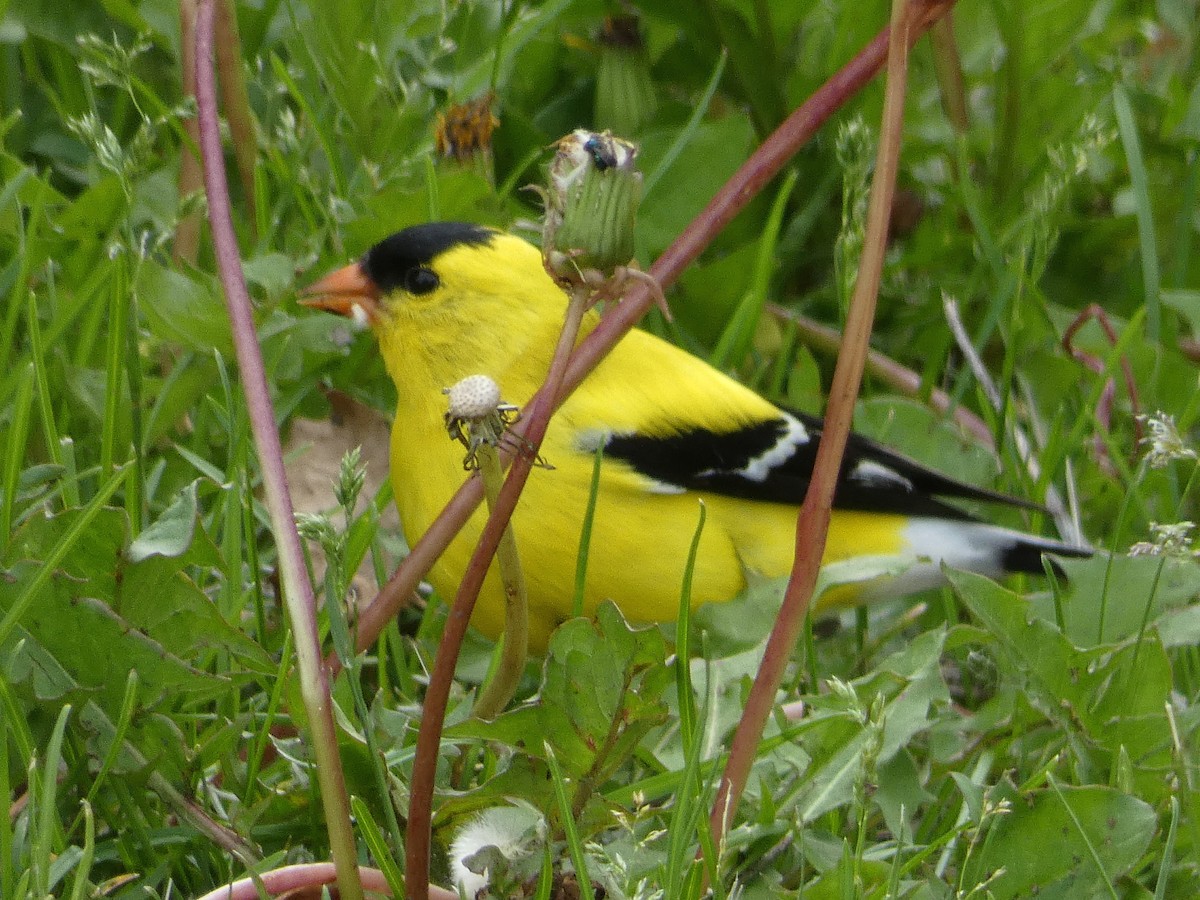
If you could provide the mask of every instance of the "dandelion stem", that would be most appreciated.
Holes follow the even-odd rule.
[[[513,696],[525,667],[528,653],[528,605],[526,585],[516,543],[514,530],[510,521],[501,535],[496,551],[496,558],[503,584],[505,600],[505,622],[498,665],[491,677],[481,688],[474,710],[476,717],[490,720],[501,713]],[[483,482],[489,514],[495,508],[504,477],[504,470],[495,447],[485,443],[477,449],[476,457]]]

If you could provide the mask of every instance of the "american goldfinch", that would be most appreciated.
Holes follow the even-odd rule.
[[[572,612],[578,546],[597,448],[603,444],[603,461],[586,573],[585,614],[609,597],[635,622],[674,620],[702,499],[708,510],[693,574],[693,605],[732,600],[746,587],[748,573],[785,577],[792,567],[797,510],[806,490],[822,425],[819,419],[782,409],[701,360],[641,330],[624,338],[553,417],[540,453],[551,467],[534,469],[512,520],[528,588],[530,649],[544,652],[551,631]],[[486,374],[500,386],[505,402],[522,405],[544,381],[568,301],[544,270],[539,250],[516,236],[468,223],[430,223],[407,228],[374,245],[361,259],[308,288],[308,304],[366,321],[373,330],[399,396],[391,440],[391,480],[407,540],[418,540],[464,480],[462,449],[447,440],[443,389],[470,375]],[[847,446],[823,563],[870,555],[910,560],[900,574],[836,588],[818,600],[819,607],[893,597],[940,585],[942,563],[996,577],[1012,572],[1043,573],[1042,553],[1085,557],[1090,551],[978,521],[943,498],[1033,505],[950,479],[856,434]],[[440,594],[452,598],[486,518],[479,509],[427,576]],[[504,629],[503,588],[493,565],[471,623],[493,639]],[[599,320],[590,313],[584,331]]]

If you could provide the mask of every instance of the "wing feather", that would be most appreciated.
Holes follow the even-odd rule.
[[[662,490],[664,486],[711,492],[745,499],[799,505],[807,492],[823,427],[821,419],[796,412],[780,411],[777,416],[743,422],[731,430],[720,432],[692,425],[672,432],[661,428],[658,433],[623,432],[607,435],[605,457],[622,461]],[[975,517],[944,501],[948,499],[982,501],[1036,509],[1037,504],[957,481],[858,434],[850,435],[834,503],[838,509],[970,520]]]

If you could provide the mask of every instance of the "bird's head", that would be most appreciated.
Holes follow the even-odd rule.
[[[492,315],[489,305],[499,302],[510,310],[523,304],[542,305],[549,299],[559,308],[561,294],[546,275],[537,249],[520,238],[483,226],[455,221],[415,225],[393,234],[371,247],[359,260],[333,272],[303,291],[301,303],[365,322],[381,333],[409,321],[420,325],[425,316],[444,320],[462,315]]]
[[[415,390],[446,387],[468,374],[485,373],[499,381],[516,366],[545,364],[537,350],[554,344],[544,336],[557,334],[566,304],[565,295],[544,271],[539,250],[527,242],[507,233],[474,224],[445,222],[412,226],[387,237],[368,250],[361,259],[326,276],[303,292],[301,302],[369,325],[379,339],[384,358],[398,387]]]

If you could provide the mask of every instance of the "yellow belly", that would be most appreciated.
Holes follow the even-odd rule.
[[[695,492],[680,494],[647,493],[644,482],[612,463],[605,471],[604,487],[597,500],[582,608],[589,616],[604,599],[612,598],[632,622],[666,622],[676,617],[689,550],[699,520],[701,499],[708,509],[693,576],[692,605],[731,600],[745,588],[747,570],[769,577],[782,577],[790,572],[794,551],[796,506],[754,502]],[[531,651],[543,653],[552,630],[572,613],[577,555],[591,472],[590,459],[584,457],[555,469],[534,469],[512,522],[528,590]],[[458,464],[414,466],[407,454],[410,443],[401,437],[393,441],[393,470],[398,505],[408,540],[419,538],[466,476]],[[892,554],[902,550],[901,517],[837,511],[833,516],[823,563],[868,554]],[[447,602],[452,601],[487,516],[481,507],[430,572],[429,580]],[[471,624],[494,639],[504,630],[504,594],[494,564],[478,600]],[[842,587],[825,596],[822,606],[854,602],[855,589]],[[461,454],[446,443],[448,459],[461,460]],[[549,458],[564,461],[565,447]]]

